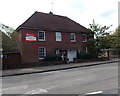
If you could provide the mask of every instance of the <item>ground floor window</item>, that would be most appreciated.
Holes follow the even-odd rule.
[[[44,59],[44,58],[46,55],[46,51],[45,47],[39,47],[39,52],[38,56],[39,54],[39,59]]]
[[[7,54],[3,54],[3,58],[10,58],[11,57],[9,53],[5,53]]]
[[[56,54],[62,55],[63,51],[62,53],[62,50],[58,50],[60,49],[56,50]]]
[[[67,50],[56,50],[56,54],[58,54],[62,56],[62,55],[66,55],[67,54]]]
[[[88,53],[88,48],[87,47],[83,47],[83,52]]]

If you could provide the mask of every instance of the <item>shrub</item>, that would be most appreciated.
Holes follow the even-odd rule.
[[[62,59],[63,58],[59,55],[55,54],[50,54],[48,55],[42,60],[47,61],[61,61]]]
[[[114,48],[113,54],[116,55],[120,55],[120,48],[116,48],[115,50]]]
[[[78,52],[78,57],[77,55],[78,59],[89,59],[96,58],[96,55],[95,55],[91,53],[80,52],[79,54]]]

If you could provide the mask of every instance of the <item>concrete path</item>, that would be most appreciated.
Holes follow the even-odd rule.
[[[51,71],[62,70],[74,68],[82,67],[93,66],[102,64],[106,64],[114,62],[116,62],[120,61],[120,59],[110,59],[112,60],[104,61],[90,62],[80,63],[76,63],[64,64],[58,65],[44,66],[36,67],[28,68],[16,69],[4,70],[2,71],[2,75],[0,77],[10,76],[23,75],[28,74],[39,73]]]

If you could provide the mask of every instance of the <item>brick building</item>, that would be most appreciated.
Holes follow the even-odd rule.
[[[69,62],[73,61],[73,58],[77,58],[77,52],[82,52],[80,51],[88,52],[90,51],[88,42],[89,34],[91,33],[88,29],[84,27],[72,20],[67,17],[63,16],[55,15],[51,12],[48,14],[39,12],[35,12],[32,16],[27,19],[24,23],[17,28],[17,31],[20,35],[21,56],[21,63],[31,63],[36,62],[36,63],[43,59],[43,58],[49,54],[60,54],[61,56],[65,56],[68,58]]]

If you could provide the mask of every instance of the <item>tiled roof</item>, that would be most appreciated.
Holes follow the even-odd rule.
[[[47,14],[48,13],[44,13],[38,12],[36,11],[32,16],[27,19],[24,23],[17,28],[18,31],[20,28],[33,28],[44,29],[49,30],[47,29],[52,30],[56,30],[67,31],[71,31],[72,33],[72,31],[76,32],[74,31],[83,32],[88,32],[87,28],[86,28],[79,24],[67,17],[63,16],[55,15],[51,13]]]

